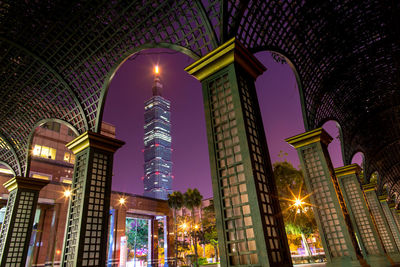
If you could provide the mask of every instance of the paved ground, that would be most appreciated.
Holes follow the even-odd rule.
[[[325,266],[326,263],[309,263],[307,264],[296,264],[293,266],[300,267],[321,267]]]

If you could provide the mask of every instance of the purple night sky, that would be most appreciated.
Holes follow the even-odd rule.
[[[153,67],[158,63],[160,67],[162,81],[164,86],[163,96],[171,101],[172,145],[173,174],[175,178],[173,182],[173,189],[184,192],[188,188],[198,188],[206,199],[212,196],[211,181],[201,85],[196,79],[187,74],[183,69],[194,61],[187,56],[170,50],[162,49],[143,50],[139,55],[133,56],[134,60],[128,60],[121,66],[112,80],[106,102],[103,120],[116,126],[117,138],[127,142],[115,155],[114,164],[113,190],[129,193],[143,194],[143,183],[141,179],[143,175],[143,147],[144,101],[150,99],[153,80]],[[266,135],[272,162],[286,160],[291,162],[295,167],[299,167],[298,153],[283,140],[286,138],[304,132],[304,127],[298,89],[294,75],[288,64],[275,63],[268,52],[261,52],[255,56],[267,67],[267,71],[257,79],[256,84]],[[338,136],[338,131],[334,122],[329,122],[323,127],[335,138],[329,147],[334,167],[343,166]],[[278,156],[281,150],[287,154],[283,158]]]

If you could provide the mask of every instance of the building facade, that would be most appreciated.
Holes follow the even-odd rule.
[[[75,160],[75,155],[64,146],[76,137],[75,133],[65,125],[57,122],[47,122],[36,129],[32,140],[30,177],[33,177],[51,181],[40,191],[34,219],[32,235],[30,239],[26,266],[59,266],[61,258],[68,211],[69,199],[73,194],[70,189]],[[127,221],[137,218],[148,221],[148,236],[147,253],[145,261],[149,266],[154,266],[171,260],[173,239],[171,212],[168,207],[167,201],[145,197],[137,195],[113,191],[111,194],[110,207],[108,244],[107,255],[108,266],[120,266],[120,263],[129,264],[129,258],[130,247],[123,245],[128,235],[127,228]],[[3,222],[9,193],[4,186],[0,186],[0,229]],[[3,184],[14,177],[11,171],[4,166],[0,164],[0,184]],[[102,122],[101,134],[115,138],[115,126]],[[164,248],[163,256],[158,254],[160,246]],[[163,236],[159,236],[159,232],[163,232]]]
[[[152,91],[153,95],[152,98],[145,102],[145,109],[144,118],[145,122],[144,129],[144,175],[143,179],[144,185],[144,195],[150,197],[166,200],[172,191],[172,183],[171,138],[170,129],[171,131],[170,114],[170,102],[162,96],[162,83],[157,70]]]

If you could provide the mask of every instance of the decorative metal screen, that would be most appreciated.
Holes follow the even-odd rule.
[[[394,241],[393,237],[391,237],[386,220],[384,217],[383,211],[375,192],[376,191],[368,191],[366,192],[365,192],[369,205],[372,214],[374,218],[377,229],[383,243],[386,251],[389,253],[397,253],[398,249]]]
[[[365,201],[361,191],[359,183],[356,179],[356,177],[351,176],[341,178],[344,186],[344,190],[348,200],[349,201],[348,206],[352,213],[355,219],[358,229],[360,233],[362,242],[368,254],[373,255],[377,255],[381,253],[378,247],[377,241],[374,234],[373,229],[369,219],[370,215],[367,211]]]
[[[34,216],[33,210],[36,206],[35,196],[35,192],[31,191],[24,191],[26,190],[19,192],[19,199],[16,204],[16,212],[14,221],[11,227],[13,228],[7,254],[8,256],[6,260],[6,266],[19,266],[24,256],[23,253],[26,239],[30,239],[30,236],[27,236],[28,230],[30,226],[31,216]]]
[[[0,255],[3,255],[4,250],[7,237],[7,233],[10,226],[11,219],[17,194],[17,190],[14,190],[10,192],[9,197],[7,203],[5,216],[3,222],[1,226],[0,235]]]
[[[84,239],[82,262],[82,266],[100,266],[99,259],[101,255],[100,256],[101,246],[105,241],[101,239],[104,229],[102,229],[104,217],[104,210],[106,210],[104,203],[107,179],[108,155],[100,154],[95,152],[93,158],[93,165],[90,183],[89,196],[87,209],[86,226],[85,224],[86,230],[84,234]]]
[[[330,255],[333,257],[350,256],[344,235],[347,230],[340,222],[338,212],[342,211],[337,210],[332,200],[337,196],[333,195],[330,189],[333,186],[328,183],[332,183],[330,177],[324,172],[319,154],[315,146],[309,146],[301,151],[304,162],[306,172],[309,179],[309,184],[311,185],[312,199],[314,199],[315,205],[314,211],[321,223],[324,237],[325,236]]]
[[[253,225],[247,191],[247,188],[241,149],[239,142],[239,136],[231,86],[227,72],[208,82],[209,99],[212,113],[212,124],[216,149],[216,157],[218,164],[219,181],[221,193],[223,197],[224,221],[225,236],[227,241],[229,259],[230,265],[249,265],[258,263],[257,249]]]
[[[386,201],[381,203],[384,214],[386,218],[391,231],[397,246],[400,251],[400,239],[399,232],[393,218],[387,203]]]
[[[67,222],[67,226],[64,248],[63,263],[63,267],[74,267],[75,265],[74,260],[77,255],[78,251],[78,247],[79,233],[81,225],[81,219],[82,208],[84,196],[84,187],[86,175],[87,159],[87,153],[82,153],[77,155],[75,165],[74,175],[73,182],[71,188],[72,191],[69,212]]]
[[[399,215],[398,215],[396,210],[394,209],[390,209],[392,214],[398,230],[400,230],[400,220]]]
[[[279,232],[283,230],[283,222],[281,218],[275,215],[281,213],[277,197],[278,195],[271,169],[268,169],[270,160],[266,146],[262,141],[265,136],[264,130],[262,126],[262,122],[254,82],[249,76],[244,76],[241,69],[237,67],[238,85],[240,92],[241,101],[243,110],[243,117],[245,124],[245,128],[247,132],[250,154],[252,158],[253,174],[255,176],[256,190],[261,202],[260,204],[261,208],[262,220],[267,231],[265,237],[267,245],[270,264],[286,263],[287,252],[284,243],[287,240],[282,240],[282,236],[287,234]]]

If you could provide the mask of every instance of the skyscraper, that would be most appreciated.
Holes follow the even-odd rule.
[[[158,66],[156,66],[154,84],[152,90],[153,96],[149,100],[145,102],[145,109],[144,118],[145,122],[144,129],[144,175],[143,179],[144,183],[144,195],[155,198],[166,200],[171,192],[172,180],[171,171],[172,173],[171,148],[171,138],[170,131],[171,127],[170,120],[170,102],[162,96],[162,88],[163,88],[159,74]]]

